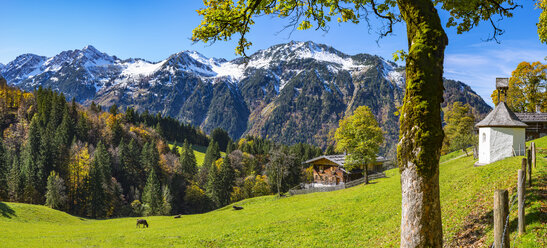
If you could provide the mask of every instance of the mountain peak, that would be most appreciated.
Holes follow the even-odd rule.
[[[90,45],[87,45],[81,50],[86,51],[94,51],[99,52],[94,46]]]
[[[89,57],[96,57],[94,58],[103,57],[111,57],[105,53],[103,53],[95,48],[95,47],[91,45],[86,45],[81,51],[81,53],[88,56]]]

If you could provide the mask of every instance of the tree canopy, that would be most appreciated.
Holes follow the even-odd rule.
[[[240,35],[236,49],[236,53],[245,55],[245,50],[251,46],[252,42],[246,39],[245,35],[250,31],[252,26],[255,22],[253,18],[265,15],[274,15],[280,18],[290,18],[290,23],[287,27],[296,27],[299,31],[312,28],[327,31],[331,22],[335,19],[339,23],[348,22],[356,24],[364,21],[368,23],[370,16],[377,16],[384,24],[379,28],[381,37],[392,33],[393,25],[404,20],[405,11],[400,11],[400,7],[405,7],[407,1],[385,0],[316,0],[312,1],[304,0],[241,0],[237,1],[229,0],[204,0],[205,7],[196,11],[204,18],[197,28],[193,30],[192,40],[205,42],[226,41],[231,39],[232,35],[236,34]],[[431,4],[449,12],[451,16],[446,23],[446,27],[456,27],[458,34],[471,30],[482,21],[488,21],[492,26],[495,32],[487,39],[497,39],[497,36],[503,34],[503,30],[497,26],[498,17],[512,17],[512,11],[519,6],[511,0],[492,1],[488,0],[452,1],[444,0],[437,0],[433,1],[424,1],[419,5]],[[546,42],[546,0],[538,0],[537,7],[544,9],[538,25],[538,32],[543,42]],[[419,14],[414,10],[414,14]]]
[[[536,106],[539,106],[542,112],[547,111],[547,64],[543,64],[539,61],[531,63],[525,61],[518,64],[516,69],[512,72],[512,76],[509,80],[509,88],[507,92],[507,97],[506,102],[509,108],[516,112],[536,112]],[[497,90],[494,90],[491,96],[493,102],[497,105],[499,101]]]
[[[443,150],[450,151],[454,151],[460,149],[464,151],[467,154],[466,148],[474,144],[475,142],[475,137],[473,128],[474,126],[474,117],[471,110],[471,106],[468,104],[463,105],[461,102],[456,102],[451,105],[445,113],[444,118],[446,125],[444,129],[446,135],[445,138],[445,142],[443,146]]]
[[[360,106],[354,111],[353,115],[347,116],[340,120],[338,129],[337,129],[335,134],[336,148],[339,152],[347,152],[345,167],[350,170],[356,167],[375,162],[379,148],[383,140],[383,133],[369,107],[367,106]]]

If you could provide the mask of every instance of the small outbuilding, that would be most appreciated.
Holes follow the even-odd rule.
[[[498,96],[499,102],[495,107],[483,120],[475,125],[479,130],[479,159],[476,165],[485,165],[508,157],[521,155],[525,155],[525,130],[528,125],[524,123],[506,106],[506,94],[508,87],[508,78],[496,78],[496,87],[498,91]]]

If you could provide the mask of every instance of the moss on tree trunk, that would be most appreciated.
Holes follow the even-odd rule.
[[[399,9],[407,25],[407,32],[409,51],[406,60],[406,89],[400,123],[400,140],[397,153],[401,175],[402,197],[401,247],[442,247],[442,229],[439,193],[439,163],[440,151],[444,135],[441,124],[441,107],[443,87],[442,83],[444,50],[448,42],[435,7],[430,0],[398,0]]]

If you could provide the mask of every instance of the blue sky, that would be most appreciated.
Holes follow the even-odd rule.
[[[196,50],[208,57],[235,58],[234,50],[236,41],[218,42],[212,45],[199,43],[194,45],[190,40],[192,29],[202,21],[194,10],[202,7],[202,0],[173,0],[151,1],[138,0],[94,1],[82,1],[0,0],[2,24],[0,31],[0,63],[6,64],[20,54],[31,53],[47,56],[53,56],[64,50],[80,49],[89,44],[95,46],[98,50],[123,58],[142,58],[152,61],[159,61],[174,53],[185,50]],[[541,12],[533,7],[534,0],[522,1],[524,8],[516,10],[514,18],[502,20],[499,24],[506,32],[500,38],[501,44],[483,41],[493,32],[488,23],[483,23],[470,32],[458,35],[453,28],[445,30],[450,38],[445,57],[445,77],[460,80],[468,84],[491,105],[490,94],[494,88],[495,77],[508,77],[520,61],[541,61],[545,64],[547,55],[547,45],[541,44],[538,40],[535,24]],[[371,53],[391,60],[393,51],[407,48],[405,25],[399,24],[394,31],[394,35],[376,42],[378,36],[375,29],[369,30],[366,24],[343,24],[333,23],[328,33],[313,30],[289,32],[282,30],[287,21],[269,17],[260,17],[257,21],[248,37],[254,44],[249,53],[277,44],[288,42],[292,40],[305,41],[309,40],[330,45],[346,54]],[[441,11],[441,18],[445,21],[448,17],[447,13]]]

